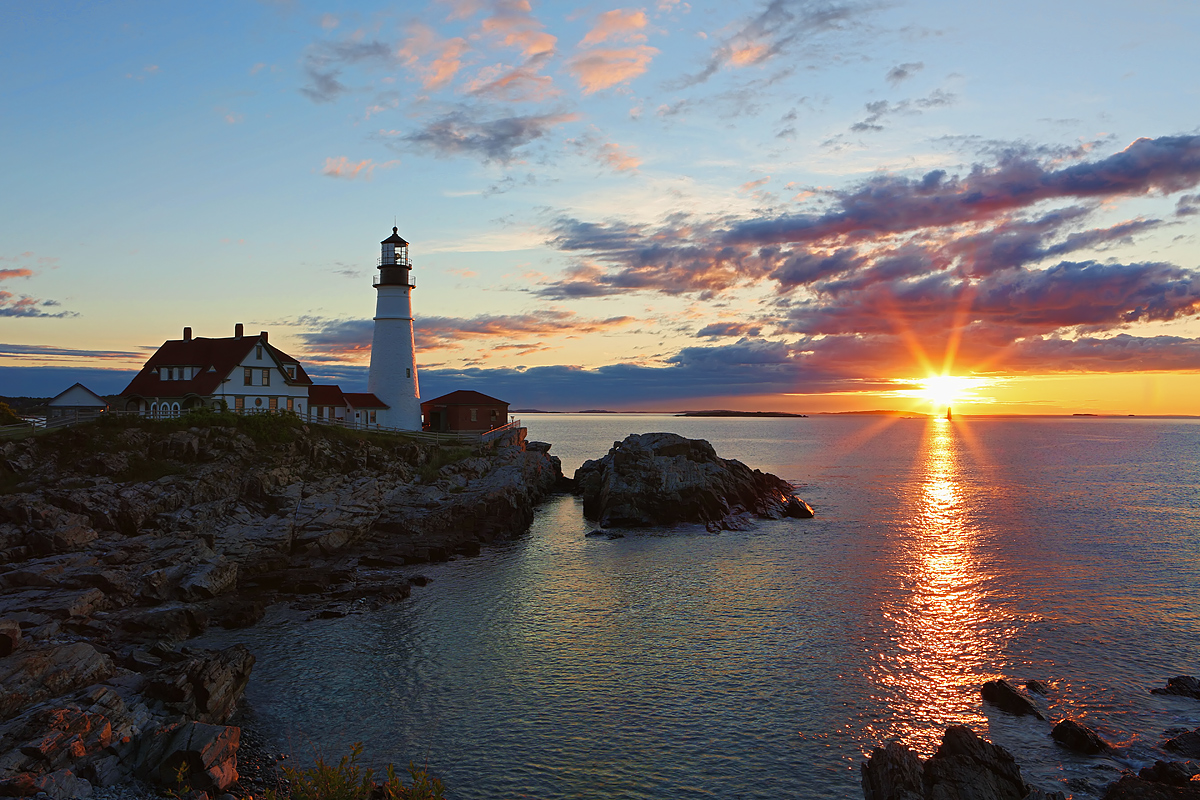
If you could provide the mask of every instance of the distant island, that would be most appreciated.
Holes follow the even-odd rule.
[[[758,411],[754,412],[727,410],[705,410],[701,411],[686,411],[676,414],[677,417],[782,417],[805,418],[808,415],[788,412],[768,412]]]
[[[551,414],[564,413],[559,411],[552,411],[530,408],[520,408],[518,409],[512,409],[510,413],[528,413]]]

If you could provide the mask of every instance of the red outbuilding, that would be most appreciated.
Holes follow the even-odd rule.
[[[508,403],[475,391],[459,390],[421,403],[423,430],[454,432],[484,432],[508,423]]]

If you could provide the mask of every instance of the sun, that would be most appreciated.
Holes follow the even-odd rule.
[[[927,377],[919,381],[918,395],[931,403],[936,407],[950,406],[970,395],[972,389],[977,388],[977,381],[969,378],[945,375]]]

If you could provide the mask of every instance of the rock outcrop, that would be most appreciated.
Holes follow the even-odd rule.
[[[1003,679],[984,682],[981,691],[982,699],[986,702],[1007,713],[1019,716],[1031,715],[1042,721],[1044,717],[1029,698]]]
[[[882,748],[876,748],[866,762],[861,765],[862,787],[865,800],[1034,800],[1038,798],[1063,800],[1064,795],[1058,792],[1048,793],[1026,784],[1012,755],[1003,748],[982,739],[965,726],[954,726],[946,729],[941,745],[933,756],[922,764],[916,754],[902,744],[893,742]]]
[[[134,777],[169,783],[182,768],[193,788],[220,793],[237,781],[238,728],[228,724],[249,678],[255,658],[242,646],[213,653],[180,645],[212,624],[240,628],[260,620],[268,604],[284,601],[317,617],[341,616],[404,598],[410,591],[409,565],[477,553],[483,543],[515,537],[529,526],[535,504],[558,485],[562,472],[546,446],[527,451],[520,431],[486,450],[446,448],[383,435],[363,435],[276,418],[210,419],[211,424],[178,431],[179,423],[111,419],[16,442],[0,443],[0,762],[0,796],[46,793],[52,797],[86,797],[93,785],[106,786]]]
[[[1067,750],[1084,755],[1096,755],[1111,749],[1110,745],[1105,741],[1093,730],[1073,720],[1063,719],[1057,723],[1051,732],[1052,738]]]
[[[1192,676],[1178,676],[1169,679],[1166,687],[1150,689],[1152,694],[1167,695],[1177,695],[1200,699],[1200,680]]]
[[[646,527],[684,523],[701,523],[713,530],[746,528],[752,515],[764,518],[813,517],[812,509],[795,495],[792,485],[773,475],[753,470],[738,461],[718,457],[710,443],[669,433],[630,434],[623,442],[616,442],[604,458],[585,462],[574,474],[576,492],[582,495],[585,516],[598,522],[600,526]]]

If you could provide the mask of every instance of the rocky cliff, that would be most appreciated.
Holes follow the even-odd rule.
[[[557,459],[515,434],[491,449],[442,448],[397,437],[306,426],[286,417],[239,418],[208,416],[179,423],[113,419],[0,446],[0,795],[87,796],[91,784],[109,785],[133,775],[164,783],[184,764],[193,787],[224,791],[237,780],[238,728],[226,726],[248,679],[255,658],[241,646],[218,652],[192,650],[180,644],[212,624],[238,628],[256,622],[271,602],[285,601],[322,617],[339,616],[407,596],[411,585],[403,566],[478,552],[481,544],[518,535],[528,527],[536,503],[562,479]]]
[[[812,508],[795,496],[793,487],[776,476],[751,469],[737,460],[719,458],[709,441],[688,439],[673,433],[634,434],[619,442],[601,459],[586,461],[574,474],[576,490],[583,497],[584,515],[603,526],[646,527],[686,522],[703,523],[712,530],[746,528],[752,515],[765,518],[813,517]]]

